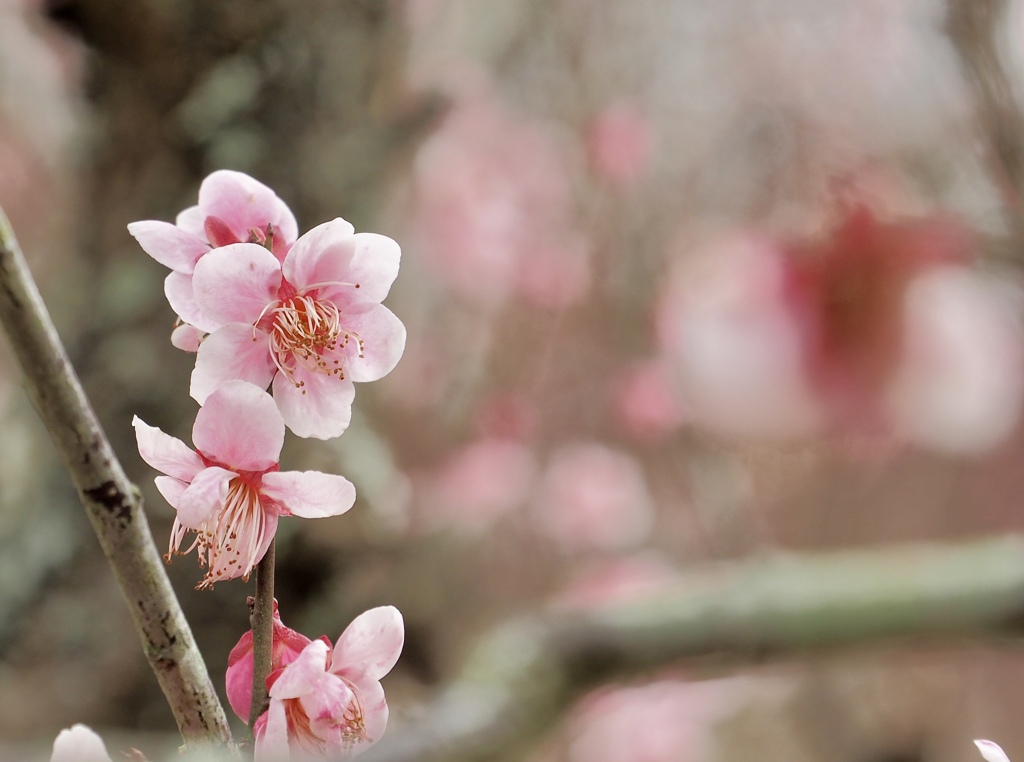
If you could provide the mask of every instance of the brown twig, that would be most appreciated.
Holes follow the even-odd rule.
[[[230,730],[203,660],[168,579],[151,534],[138,491],[125,474],[82,389],[36,287],[7,218],[0,209],[0,318],[23,373],[27,392],[34,403],[70,473],[87,514],[130,609],[145,654],[170,705],[183,739],[190,747],[233,746]]]
[[[254,729],[256,720],[267,708],[268,698],[266,680],[271,671],[273,639],[273,612],[274,590],[275,538],[270,544],[264,556],[256,567],[255,595],[250,619],[253,636],[253,649],[254,665],[250,712],[248,722],[251,733]]]

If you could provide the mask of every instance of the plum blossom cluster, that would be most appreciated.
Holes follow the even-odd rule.
[[[197,204],[181,212],[174,223],[141,220],[128,227],[148,255],[171,269],[164,290],[178,321],[170,339],[176,347],[197,353],[189,392],[200,405],[192,430],[192,447],[135,417],[133,424],[141,457],[159,472],[155,486],[176,512],[166,558],[195,550],[205,573],[198,589],[236,578],[247,580],[267,554],[281,517],[322,518],[344,514],[355,502],[355,487],[343,476],[312,471],[281,471],[279,462],[286,432],[326,440],[342,435],[350,422],[355,383],[376,380],[392,371],[404,351],[406,332],[400,320],[382,303],[397,275],[401,253],[396,241],[381,235],[357,232],[340,217],[299,235],[294,215],[272,190],[242,172],[218,171],[203,180]],[[399,611],[386,605],[358,616],[332,647],[327,639],[312,640],[282,625],[273,600],[272,655],[270,676],[255,675],[254,642],[258,635],[246,632],[230,655],[226,678],[230,704],[244,721],[249,721],[254,682],[265,679],[270,702],[254,723],[256,759],[273,760],[356,754],[381,737],[389,715],[380,679],[396,664],[404,642],[404,624]],[[82,725],[58,737],[53,759],[62,759],[66,749],[98,760],[107,759],[101,740]]]

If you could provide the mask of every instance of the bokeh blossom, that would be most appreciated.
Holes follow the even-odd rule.
[[[268,710],[257,721],[254,729],[256,740],[256,758],[258,762],[287,759],[358,754],[379,740],[386,728],[389,711],[380,681],[396,663],[404,643],[404,624],[400,612],[392,606],[382,606],[363,613],[346,628],[332,649],[326,639],[311,641],[294,661],[268,676],[270,702]]]
[[[406,337],[405,325],[382,303],[398,273],[401,252],[396,242],[382,235],[355,232],[351,224],[339,218],[311,229],[294,243],[282,261],[263,246],[247,243],[228,245],[207,254],[196,264],[193,283],[196,302],[202,311],[220,326],[199,347],[190,393],[201,405],[225,380],[242,379],[265,389],[272,382],[274,399],[288,428],[299,436],[327,439],[342,435],[350,422],[355,381],[375,381],[393,370],[404,350]]]
[[[284,423],[271,397],[260,389],[242,381],[227,382],[210,395],[196,417],[192,434],[196,450],[136,417],[133,421],[141,457],[151,466],[165,474],[154,479],[158,490],[177,512],[170,539],[168,558],[179,551],[187,533],[197,533],[185,554],[198,547],[200,565],[208,568],[199,588],[208,588],[218,581],[248,576],[263,556],[275,534],[279,516],[318,518],[342,514],[353,505],[356,493],[352,484],[344,477],[316,472],[280,472],[278,463],[285,432]]]
[[[196,263],[210,250],[233,243],[250,242],[266,246],[281,260],[297,237],[297,224],[292,212],[271,189],[244,173],[228,170],[218,170],[209,175],[200,186],[198,204],[181,211],[174,224],[151,220],[129,223],[128,229],[146,253],[172,270],[165,280],[165,295],[182,322],[171,335],[175,347],[195,352],[202,337],[220,325],[199,310],[193,295],[192,277]]]
[[[534,517],[539,528],[567,551],[600,550],[621,550],[637,546],[647,538],[654,524],[654,506],[641,466],[632,456],[593,442],[564,446],[556,451],[540,481],[534,500]]]
[[[712,429],[740,435],[781,436],[805,435],[825,429],[894,437],[946,452],[975,452],[992,446],[1010,434],[1019,414],[1024,367],[1018,319],[1009,296],[968,266],[976,251],[969,231],[954,219],[937,215],[906,221],[883,221],[865,207],[855,206],[823,237],[792,244],[755,234],[734,234],[711,244],[677,271],[663,301],[660,317],[661,341],[693,418]]]
[[[589,252],[575,222],[564,152],[546,129],[513,114],[492,97],[473,97],[453,108],[435,134],[422,146],[415,160],[413,207],[411,213],[416,248],[455,293],[473,302],[500,306],[516,296],[544,309],[562,309],[583,299],[592,284]]]
[[[248,722],[251,704],[254,668],[254,645],[253,632],[249,629],[229,653],[225,680],[227,697],[234,712],[244,722]],[[273,603],[271,672],[283,668],[296,659],[312,640],[283,624],[279,612],[277,599]]]

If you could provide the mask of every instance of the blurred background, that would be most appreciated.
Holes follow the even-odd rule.
[[[118,454],[144,493],[158,547],[165,547],[173,516],[134,447],[133,414],[188,442],[196,407],[186,391],[195,357],[170,346],[174,316],[163,297],[164,270],[125,231],[131,220],[169,219],[195,202],[201,178],[219,167],[245,171],[273,188],[295,213],[302,231],[337,216],[402,243],[402,272],[386,303],[409,328],[405,358],[385,380],[359,387],[351,429],[328,444],[288,438],[281,468],[340,472],[355,482],[360,498],[344,518],[280,524],[277,593],[284,622],[310,636],[336,637],[358,612],[388,602],[404,612],[408,645],[386,684],[395,726],[453,677],[477,637],[519,613],[630,597],[713,561],[792,551],[959,538],[1024,529],[1024,438],[1019,419],[1024,370],[1021,174],[1015,100],[1024,93],[1024,9],[1017,3],[974,0],[394,0],[203,2],[196,0],[0,0],[0,194],[64,342]],[[756,761],[949,762],[976,757],[970,738],[995,737],[1011,754],[1023,748],[1024,656],[1013,642],[874,647],[729,671],[679,666],[586,696],[533,752],[536,762]],[[11,749],[47,748],[59,728],[86,721],[119,750],[175,728],[75,494],[0,342],[0,740]],[[248,627],[247,584],[235,580],[201,593],[195,556],[177,557],[168,569],[219,690],[229,650]]]

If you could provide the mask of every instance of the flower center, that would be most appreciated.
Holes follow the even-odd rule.
[[[317,299],[307,293],[280,300],[266,310],[256,324],[269,324],[269,336],[271,355],[279,371],[288,376],[297,387],[303,387],[305,382],[295,379],[294,371],[299,368],[345,379],[344,363],[347,355],[342,351],[354,342],[359,357],[364,357],[364,341],[359,335],[343,326],[339,309],[333,301]]]
[[[316,718],[317,722],[313,723],[303,707],[300,699],[285,699],[284,703],[290,739],[295,741],[305,752],[318,756],[324,756],[330,752],[343,750],[349,752],[359,743],[373,741],[366,735],[364,717],[359,698],[355,690],[347,680],[341,678],[352,691],[352,698],[340,715],[322,716]]]
[[[258,488],[239,477],[235,477],[229,483],[228,496],[222,509],[199,529],[193,543],[182,553],[187,554],[198,547],[200,565],[208,568],[197,589],[211,589],[216,581],[242,576],[246,580],[258,561],[257,555],[266,536],[266,516],[260,501]],[[171,533],[169,550],[164,559],[169,562],[172,555],[179,554],[182,542],[189,529],[182,526],[176,518]]]

